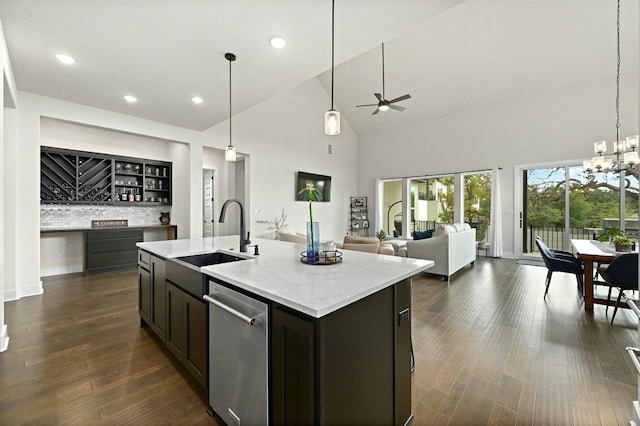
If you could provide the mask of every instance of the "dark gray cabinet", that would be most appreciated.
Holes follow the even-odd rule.
[[[166,283],[165,260],[151,254],[150,259],[151,271],[150,269],[151,294],[150,321],[149,325],[162,341],[166,341]]]
[[[151,302],[151,278],[150,271],[143,266],[139,265],[138,268],[138,282],[139,314],[141,318],[141,325],[148,324],[150,323]]]
[[[85,231],[85,260],[84,271],[86,275],[91,274],[118,271],[123,270],[134,269],[138,263],[136,242],[143,242],[144,233],[142,228],[110,228],[108,229],[94,229]]]
[[[151,254],[143,250],[138,250],[138,259],[139,299],[139,312],[142,322],[142,326],[148,325],[155,334],[164,342],[166,341],[167,316],[166,307],[166,266],[165,259]]]
[[[411,383],[410,300],[410,280],[405,280],[321,318],[316,319],[280,306],[274,306],[272,313],[272,412],[274,424],[404,424],[411,418]]]
[[[166,282],[166,291],[167,323],[166,343],[168,348],[205,390],[207,388],[208,366],[208,334],[207,307],[205,302],[196,298],[171,282]]]

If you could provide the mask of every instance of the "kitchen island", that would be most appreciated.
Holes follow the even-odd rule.
[[[220,285],[264,303],[268,310],[262,326],[266,327],[267,342],[265,360],[268,373],[264,379],[255,378],[258,385],[249,388],[253,394],[264,393],[267,414],[264,423],[323,424],[404,424],[411,420],[411,370],[410,277],[434,265],[431,261],[404,258],[351,251],[343,251],[343,262],[327,265],[308,265],[300,262],[301,245],[256,238],[253,243],[259,245],[259,255],[255,257],[253,247],[246,253],[237,253],[239,237],[232,236],[192,240],[161,241],[137,244],[139,248],[169,262],[173,258],[215,251],[232,253],[249,259],[199,268],[209,285]],[[217,407],[213,407],[226,423],[232,423],[243,417],[236,407],[227,407],[232,416]],[[210,346],[209,354],[209,372],[215,364],[227,362],[215,357]],[[216,376],[210,374],[208,384],[209,394],[215,393]],[[216,336],[209,336],[211,346]]]

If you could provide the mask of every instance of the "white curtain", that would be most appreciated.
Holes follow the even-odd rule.
[[[502,234],[502,215],[501,200],[500,177],[500,171],[498,167],[494,167],[492,170],[491,185],[491,203],[490,220],[489,239],[491,254],[492,257],[502,257],[503,253]]]

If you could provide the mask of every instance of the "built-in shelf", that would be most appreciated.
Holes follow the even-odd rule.
[[[352,235],[368,236],[369,232],[369,226],[367,202],[367,197],[350,197],[350,227]]]
[[[144,159],[115,156],[56,148],[41,147],[41,203],[91,204],[136,205],[172,205],[171,191],[172,163]]]

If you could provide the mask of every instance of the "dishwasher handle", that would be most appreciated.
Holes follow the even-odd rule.
[[[212,304],[220,308],[245,322],[249,325],[253,326],[257,323],[261,322],[259,317],[252,318],[221,302],[213,298],[208,295],[204,295],[203,299]]]

